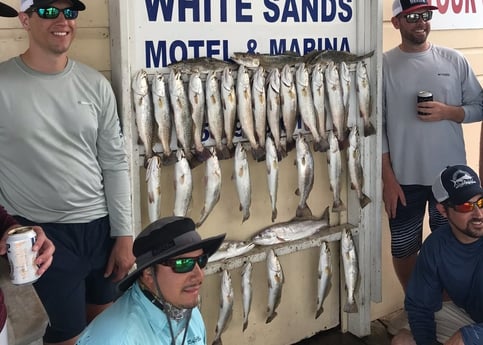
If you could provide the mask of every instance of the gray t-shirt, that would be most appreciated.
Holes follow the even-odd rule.
[[[463,106],[465,113],[464,123],[482,121],[482,105],[483,94],[481,86],[465,58],[458,52],[452,49],[431,45],[429,50],[418,53],[405,53],[397,47],[383,54],[383,118],[382,153],[389,152],[393,170],[400,184],[405,185],[415,184],[422,185],[432,185],[437,174],[447,165],[466,164],[466,156],[462,125],[453,121],[423,122],[417,118],[416,103],[418,91],[425,90],[432,92],[435,101],[455,106]]]
[[[46,74],[35,71],[26,66],[18,56],[0,64],[0,202],[12,215],[19,215],[35,222],[72,223],[85,223],[110,214],[111,236],[132,235],[131,222],[130,187],[127,158],[116,107],[116,100],[109,82],[98,71],[70,59],[63,73]]]

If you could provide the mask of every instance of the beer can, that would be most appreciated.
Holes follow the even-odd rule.
[[[10,268],[10,278],[13,284],[18,285],[22,285],[35,282],[39,277],[36,272],[37,272],[38,268],[34,261],[37,257],[38,253],[33,251],[32,248],[36,240],[36,234],[32,227],[27,226],[23,227],[18,227],[9,231],[6,243],[7,245],[7,252]]]
[[[431,101],[433,101],[433,96],[431,92],[427,91],[419,91],[417,97],[417,103]],[[428,113],[418,111],[418,114],[421,115],[428,115]]]

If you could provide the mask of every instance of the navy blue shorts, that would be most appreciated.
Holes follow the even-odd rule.
[[[87,324],[86,319],[86,304],[102,305],[113,301],[117,295],[116,285],[110,279],[103,276],[114,241],[110,236],[109,218],[107,216],[89,223],[73,224],[60,224],[46,223],[40,224],[48,237],[56,245],[52,265],[34,285],[37,293],[45,308],[49,318],[49,322],[44,337],[44,342],[53,343],[67,340],[80,334]],[[22,218],[18,218],[19,222],[25,225],[31,225],[35,224]]]
[[[436,207],[437,202],[432,193],[431,186],[413,185],[400,185],[406,197],[406,208],[398,201],[395,219],[389,219],[389,223],[391,234],[391,248],[392,256],[396,258],[405,258],[417,253],[420,249],[422,244],[423,222],[427,206],[429,211],[429,223],[431,231],[433,231],[442,225],[447,224],[447,219],[440,214]]]

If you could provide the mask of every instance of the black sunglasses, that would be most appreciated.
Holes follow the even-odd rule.
[[[34,8],[29,11],[30,12],[36,12],[40,18],[47,19],[53,19],[57,18],[60,14],[62,12],[66,20],[72,20],[77,18],[78,16],[78,10],[75,10],[71,8],[60,9],[52,6],[50,7],[46,7]]]
[[[467,213],[472,212],[477,206],[480,210],[481,209],[483,208],[483,197],[474,202],[470,202],[470,201],[460,204],[455,205],[451,204],[447,205],[452,208],[457,212],[463,213]]]
[[[418,22],[420,18],[425,22],[426,22],[432,19],[432,16],[433,12],[429,10],[422,13],[410,13],[402,16],[406,19],[407,24],[408,23],[414,23]]]
[[[191,272],[194,268],[197,262],[201,270],[207,265],[208,259],[208,254],[203,254],[197,257],[186,257],[180,258],[168,259],[160,263],[161,265],[168,266],[172,268],[173,272],[178,273],[184,273]]]

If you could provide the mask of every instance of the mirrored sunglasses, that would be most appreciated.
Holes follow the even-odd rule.
[[[60,9],[52,6],[50,7],[46,7],[34,8],[29,12],[36,12],[40,18],[45,19],[53,19],[57,18],[60,14],[62,12],[66,20],[72,20],[77,18],[78,16],[78,10],[75,10],[71,8]]]
[[[483,197],[474,202],[466,202],[461,204],[455,205],[449,205],[449,207],[453,208],[456,212],[465,213],[467,213],[472,212],[477,206],[480,210],[481,209],[483,208]]]
[[[196,262],[202,270],[207,264],[208,260],[208,254],[204,254],[197,257],[187,257],[171,259],[166,260],[160,263],[161,265],[168,266],[172,268],[173,272],[178,273],[185,273],[190,272],[194,269]]]
[[[425,22],[426,22],[432,19],[432,16],[433,12],[429,10],[422,13],[412,13],[404,15],[402,16],[405,18],[407,23],[414,23],[418,22],[420,18]]]

